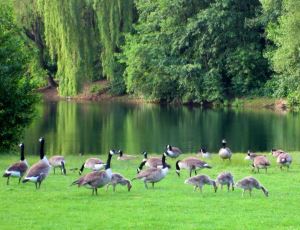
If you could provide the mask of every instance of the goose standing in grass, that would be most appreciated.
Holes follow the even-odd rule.
[[[137,170],[137,172],[140,172],[142,170],[143,166],[146,166],[150,168],[162,168],[162,159],[159,157],[152,157],[148,158],[148,156],[147,152],[143,152],[144,158],[141,163]]]
[[[147,183],[152,183],[152,187],[154,188],[154,183],[156,183],[162,180],[167,174],[169,170],[170,166],[167,164],[166,163],[166,153],[163,153],[162,158],[162,168],[150,168],[142,171],[138,173],[136,177],[131,180],[133,180],[138,179],[144,181],[145,188],[148,189]]]
[[[227,185],[228,191],[230,190],[230,185],[232,189],[233,192],[234,190],[234,180],[232,174],[229,172],[223,172],[218,175],[216,180],[217,186],[221,185],[221,190],[223,187],[223,185]]]
[[[268,197],[268,192],[265,188],[265,187],[261,185],[258,181],[258,180],[253,177],[249,176],[250,177],[246,177],[241,180],[237,182],[235,186],[239,188],[243,189],[242,197],[243,196],[244,196],[245,191],[248,190],[251,197],[251,193],[254,187],[256,189],[261,189],[265,195],[266,196]]]
[[[166,153],[169,157],[173,158],[177,158],[182,152],[178,147],[170,146],[172,145],[167,145],[166,148]]]
[[[289,170],[289,168],[292,162],[292,158],[291,155],[281,150],[272,149],[272,151],[271,151],[273,156],[277,158],[276,161],[278,165],[279,165],[281,170],[282,170],[283,167],[287,167],[287,170]]]
[[[128,193],[131,190],[132,186],[131,181],[126,178],[120,174],[118,173],[113,173],[111,179],[111,180],[107,185],[106,190],[106,192],[111,184],[113,186],[113,190],[115,193],[115,188],[117,184],[123,185],[124,186],[126,185],[128,189]]]
[[[110,150],[108,156],[107,161],[105,167],[105,171],[97,171],[91,172],[81,177],[72,183],[71,185],[78,185],[78,187],[84,186],[88,188],[92,189],[92,195],[97,194],[95,195],[99,195],[97,193],[98,188],[100,188],[106,185],[111,181],[112,175],[112,171],[110,167],[111,161],[112,156],[116,153],[115,152],[114,150]]]
[[[119,155],[117,159],[118,160],[132,160],[136,159],[136,156],[125,154],[124,154],[122,150],[120,150],[118,151]]]
[[[210,153],[206,151],[206,149],[202,147],[203,148],[200,148],[196,155],[197,156],[208,159],[212,157],[211,156]]]
[[[197,172],[198,169],[208,168],[212,168],[207,163],[203,161],[193,157],[189,157],[182,160],[178,160],[176,163],[176,172],[179,177],[180,175],[180,171],[181,169],[185,169],[189,170],[189,174],[191,178],[192,171],[194,171],[196,176]]]
[[[266,156],[260,155],[258,155],[249,151],[248,150],[247,156],[244,158],[247,160],[251,160],[253,162],[252,165],[253,169],[252,171],[256,170],[254,169],[256,168],[259,174],[259,169],[265,169],[265,170],[267,174],[267,169],[270,165],[270,163]]]
[[[232,154],[231,150],[227,147],[226,148],[227,143],[225,139],[223,139],[222,142],[222,146],[219,151],[219,155],[221,159],[226,160],[224,159],[229,159],[231,161]]]
[[[24,144],[22,143],[19,145],[20,149],[20,161],[16,163],[15,163],[8,168],[3,175],[3,177],[7,177],[7,185],[9,185],[9,181],[10,177],[18,177],[19,179],[19,184],[23,176],[26,172],[28,168],[28,164],[25,158],[24,151]]]
[[[45,141],[44,138],[40,138],[39,140],[40,144],[40,159],[38,162],[31,166],[27,174],[23,180],[22,182],[25,183],[29,181],[35,183],[36,189],[39,188],[40,188],[42,181],[47,177],[51,167],[48,160],[45,155],[44,150],[44,145]]]
[[[79,171],[79,175],[81,175],[85,168],[90,169],[94,171],[98,171],[104,168],[105,164],[104,163],[101,159],[97,158],[88,158],[82,165]]]
[[[56,155],[57,156],[53,156],[49,158],[49,162],[51,166],[52,168],[53,166],[54,175],[55,173],[55,168],[60,168],[62,174],[66,175],[65,161],[64,156]]]
[[[195,192],[197,188],[199,188],[202,194],[202,189],[204,185],[212,185],[214,189],[215,192],[217,192],[217,187],[216,182],[209,177],[210,176],[204,175],[199,175],[186,179],[184,183],[194,185],[194,190]]]

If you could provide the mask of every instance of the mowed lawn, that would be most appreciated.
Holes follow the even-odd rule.
[[[91,196],[91,190],[69,185],[78,177],[78,171],[72,172],[67,169],[80,166],[88,156],[66,156],[67,176],[60,175],[59,169],[54,176],[52,171],[43,183],[40,189],[36,190],[33,183],[19,184],[16,178],[11,178],[10,185],[6,186],[6,178],[2,178],[0,185],[0,229],[120,229],[254,229],[300,229],[300,159],[299,152],[292,152],[294,163],[289,172],[279,170],[272,156],[267,156],[272,162],[267,174],[262,169],[259,174],[251,172],[250,162],[244,160],[245,154],[234,154],[232,162],[223,162],[216,154],[208,161],[213,168],[200,170],[198,174],[202,173],[214,178],[222,171],[231,171],[236,181],[246,176],[253,175],[269,190],[269,198],[265,197],[261,190],[254,190],[251,198],[247,192],[242,198],[242,189],[236,189],[233,193],[225,188],[214,193],[212,186],[205,186],[202,195],[199,191],[193,192],[193,186],[184,184],[184,180],[188,177],[188,171],[182,170],[180,179],[175,172],[175,164],[176,160],[167,158],[167,162],[173,166],[164,180],[156,184],[153,190],[150,185],[148,190],[144,189],[144,184],[138,180],[133,181],[133,189],[128,193],[126,186],[117,186],[116,192],[112,192],[112,186],[107,193],[103,188],[98,190],[98,196]],[[142,158],[140,154],[139,159],[132,161],[118,161],[114,155],[112,162],[112,168],[114,172],[118,172],[131,179],[135,176],[137,166]],[[0,167],[3,172],[12,163],[19,159],[18,155],[0,155]],[[38,160],[38,156],[28,156],[27,160],[31,165]],[[192,154],[181,155],[180,159],[192,155]],[[106,160],[106,155],[102,155],[101,159]]]

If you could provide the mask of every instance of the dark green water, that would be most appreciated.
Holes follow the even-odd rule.
[[[122,149],[127,153],[135,154],[144,151],[161,153],[167,143],[179,147],[185,152],[194,152],[201,146],[205,146],[209,152],[215,152],[219,149],[222,138],[226,138],[229,147],[234,151],[244,152],[250,149],[254,151],[268,151],[272,148],[282,148],[288,150],[300,150],[300,115],[291,113],[281,114],[266,110],[261,111],[241,110],[218,110],[183,107],[162,106],[149,104],[141,105],[133,105],[118,103],[95,103],[89,102],[81,103],[62,101],[58,102],[46,102],[38,106],[38,114],[31,126],[27,130],[25,135],[26,153],[38,153],[38,138],[43,135],[46,140],[46,147],[48,155],[59,154],[74,154],[85,153],[102,154],[107,152],[110,148]]]

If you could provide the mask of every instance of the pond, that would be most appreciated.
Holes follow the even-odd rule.
[[[45,136],[47,154],[51,155],[56,154],[104,154],[110,149],[123,149],[126,153],[135,154],[145,151],[152,153],[161,153],[167,144],[179,147],[185,152],[195,152],[203,145],[209,152],[218,152],[222,138],[226,138],[229,147],[235,152],[245,152],[249,149],[256,151],[269,151],[273,148],[282,148],[286,150],[300,150],[300,115],[291,113],[278,113],[268,110],[250,110],[242,109],[238,110],[226,109],[205,109],[198,107],[174,106],[166,106],[150,104],[144,104],[112,103],[59,101],[57,102],[43,102],[37,106],[37,116],[25,133],[24,141],[26,146],[26,152],[38,154],[38,137]]]

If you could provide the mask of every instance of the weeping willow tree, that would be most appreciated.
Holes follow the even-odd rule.
[[[59,81],[59,93],[63,96],[74,96],[79,92],[83,83],[92,80],[102,78],[106,78],[112,83],[112,87],[117,87],[116,93],[121,92],[124,85],[122,78],[123,69],[122,65],[116,62],[115,53],[119,52],[119,48],[123,41],[123,32],[128,32],[132,26],[133,14],[133,0],[47,0],[25,0],[24,4],[15,4],[18,14],[22,19],[22,23],[27,30],[25,32],[32,36],[29,32],[35,32],[37,45],[43,47],[45,45],[52,61],[57,63],[57,70],[56,77]]]
[[[103,75],[107,77],[111,82],[113,91],[118,94],[125,92],[125,86],[122,75],[124,69],[120,63],[116,61],[115,53],[117,53],[121,50],[118,48],[122,45],[124,40],[123,33],[130,31],[134,17],[133,12],[134,5],[133,0],[93,0],[93,7],[96,13],[97,18],[97,22],[101,46],[102,44],[101,56],[103,71]]]

